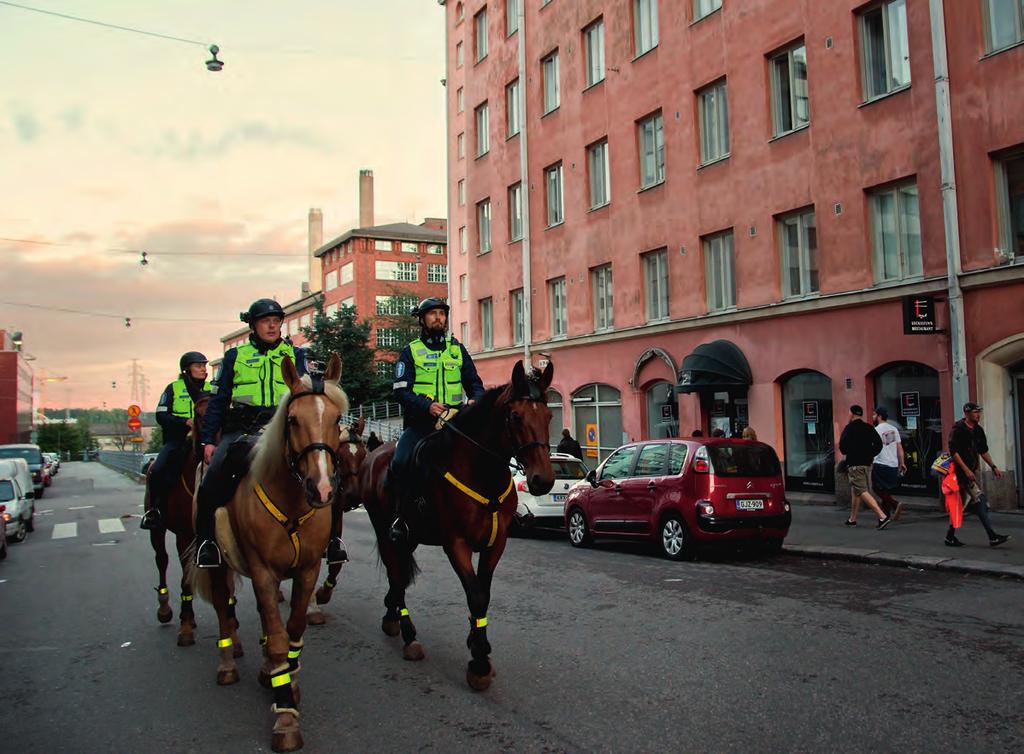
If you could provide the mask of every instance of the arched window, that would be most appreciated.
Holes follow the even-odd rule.
[[[787,489],[832,493],[835,488],[835,460],[833,428],[832,383],[828,377],[815,371],[800,371],[781,380],[784,440],[784,461]]]
[[[938,479],[930,473],[930,465],[944,446],[938,372],[922,363],[905,362],[888,366],[874,374],[875,404],[886,408],[889,414],[888,423],[899,429],[908,472],[901,478],[897,493],[929,494],[938,492]]]
[[[576,437],[583,449],[584,461],[591,466],[598,464],[624,442],[622,427],[621,394],[616,388],[605,384],[590,384],[579,389],[573,393],[572,399]]]
[[[551,412],[552,416],[549,428],[549,445],[553,449],[557,446],[562,436],[562,431],[566,426],[563,422],[563,400],[561,395],[557,390],[549,389],[546,393],[546,397],[547,405]]]
[[[645,392],[645,398],[647,417],[647,430],[646,439],[658,439],[678,436],[678,424],[677,413],[674,409],[676,399],[673,384],[667,381],[660,380],[651,384]]]

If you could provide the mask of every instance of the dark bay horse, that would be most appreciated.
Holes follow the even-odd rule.
[[[425,471],[416,492],[423,496],[417,512],[404,511],[412,542],[397,546],[388,536],[394,509],[387,496],[395,493],[385,477],[396,446],[390,442],[367,455],[360,472],[360,490],[376,534],[379,552],[389,580],[381,629],[390,636],[402,635],[404,659],[419,660],[425,656],[405,601],[405,591],[418,572],[412,551],[417,544],[442,545],[465,590],[470,616],[470,628],[467,641],[472,657],[467,669],[467,682],[475,691],[488,688],[494,676],[486,627],[493,573],[503,553],[518,501],[508,463],[514,459],[525,468],[530,493],[547,494],[554,482],[549,453],[549,425],[552,415],[546,404],[545,392],[551,382],[554,367],[549,363],[541,376],[527,377],[522,361],[516,363],[509,383],[486,391],[481,400],[466,408],[421,444],[416,456]],[[475,571],[472,560],[474,552],[480,554]]]
[[[252,451],[250,468],[231,500],[216,513],[216,534],[227,564],[217,569],[198,569],[190,562],[189,574],[197,594],[213,603],[218,615],[220,659],[216,681],[223,686],[239,681],[231,646],[237,641],[236,624],[228,614],[229,587],[236,574],[251,578],[264,631],[264,663],[260,681],[273,689],[275,722],[270,743],[274,751],[294,751],[303,745],[298,720],[298,676],[308,604],[314,589],[331,528],[331,506],[341,480],[351,481],[356,468],[342,468],[351,461],[351,455],[339,451],[349,438],[339,419],[348,411],[348,399],[339,384],[341,362],[336,353],[331,357],[322,382],[299,377],[291,360],[285,356],[280,371],[289,390]],[[282,621],[277,598],[280,582],[287,577],[292,579],[290,611],[286,626]]]

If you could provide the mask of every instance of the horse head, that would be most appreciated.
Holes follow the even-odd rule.
[[[554,475],[550,460],[549,431],[552,414],[547,405],[546,393],[553,376],[553,365],[550,361],[540,375],[532,374],[528,376],[521,360],[517,361],[513,369],[505,404],[508,431],[512,444],[512,457],[524,467],[530,494],[543,495],[550,491],[554,483]]]
[[[352,507],[358,502],[357,479],[362,462],[368,452],[362,436],[365,426],[365,420],[362,416],[347,425],[341,425],[341,442],[337,458],[337,465],[335,477],[335,488],[350,500],[344,505],[345,509]]]

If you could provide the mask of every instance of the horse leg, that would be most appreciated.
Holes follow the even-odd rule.
[[[470,613],[470,631],[466,642],[473,658],[468,664],[466,676],[468,684],[475,690],[480,691],[486,690],[490,686],[495,674],[489,659],[491,648],[486,635],[487,620],[486,615],[489,599],[490,582],[493,569],[501,555],[503,545],[495,550],[486,550],[480,554],[480,576],[474,571],[472,559],[473,551],[466,541],[459,539],[445,546],[445,551],[464,588]]]
[[[156,589],[158,596],[158,603],[157,618],[160,623],[167,623],[173,618],[173,612],[169,605],[169,591],[167,586],[166,577],[169,560],[165,540],[165,529],[158,527],[149,531],[151,544],[155,553],[155,560],[159,576],[159,583]]]
[[[396,546],[389,538],[385,530],[382,539],[378,538],[379,553],[386,569],[389,584],[389,588],[384,601],[386,612],[382,619],[382,630],[389,636],[397,636],[400,632],[404,643],[403,650],[403,658],[412,661],[422,660],[426,656],[423,647],[416,639],[417,633],[405,601],[405,593],[415,566],[411,553]]]
[[[177,533],[176,538],[176,545],[180,562],[182,567],[182,575],[179,619],[180,625],[177,640],[177,645],[182,647],[195,645],[194,631],[196,624],[193,607],[193,595],[191,585],[187,577],[186,551],[189,545],[187,537]]]
[[[229,594],[227,610],[228,619],[233,628],[232,636],[233,640],[233,652],[235,659],[244,656],[244,649],[238,635],[239,622],[236,616],[236,609],[237,599],[235,595],[235,586],[232,581],[229,585]]]
[[[217,676],[217,685],[229,685],[238,682],[239,677],[235,663],[233,646],[234,642],[235,629],[233,623],[228,616],[228,601],[230,594],[229,581],[233,580],[227,567],[222,566],[211,570],[210,578],[211,582],[212,601],[218,617],[219,637],[218,641],[219,655],[219,662]]]
[[[327,604],[330,600],[333,594],[333,590],[337,585],[337,578],[344,564],[342,563],[337,563],[328,566],[328,575],[325,579],[322,585],[316,592],[316,604],[321,605]]]
[[[301,665],[299,660],[303,647],[303,635],[308,623],[308,610],[313,594],[320,565],[317,561],[313,566],[302,572],[292,580],[292,594],[290,606],[291,610],[286,626],[289,641],[288,660],[290,672],[293,676],[292,682],[296,706],[300,703],[300,691],[295,674],[299,672]]]

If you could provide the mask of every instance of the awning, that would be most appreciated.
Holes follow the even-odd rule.
[[[752,374],[748,363],[742,351],[732,342],[725,340],[718,340],[699,345],[695,350],[684,358],[677,385],[678,392],[688,393],[706,390],[724,389],[750,386],[752,382]]]

